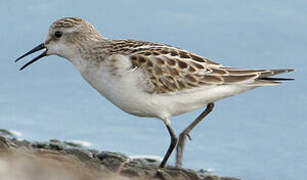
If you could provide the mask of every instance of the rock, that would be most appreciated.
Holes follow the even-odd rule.
[[[9,143],[8,145],[8,142],[6,138],[4,136],[0,136],[0,152],[5,151],[7,151],[9,149],[10,145]]]
[[[193,170],[168,166],[162,170],[158,168],[159,162],[153,159],[147,158],[142,158],[132,159],[121,153],[95,150],[83,148],[81,145],[68,142],[64,142],[54,139],[47,142],[31,142],[24,140],[19,140],[10,134],[5,130],[0,130],[0,174],[1,180],[21,179],[26,180],[34,179],[38,177],[45,180],[65,179],[84,180],[108,179],[115,180],[142,180],[146,179],[163,180],[240,180],[235,178],[212,176],[205,170],[201,170],[197,172]]]
[[[16,138],[14,134],[11,132],[5,129],[0,129],[0,135],[3,136],[10,138]]]

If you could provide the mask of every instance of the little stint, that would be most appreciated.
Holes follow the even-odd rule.
[[[57,20],[51,25],[45,42],[39,45],[17,59],[16,62],[26,56],[40,50],[45,49],[43,53],[33,59],[20,68],[21,70],[44,56],[55,55],[68,59],[79,71],[84,79],[102,95],[125,112],[138,116],[145,117],[155,117],[162,120],[166,126],[171,138],[171,143],[160,165],[161,169],[165,166],[169,157],[177,144],[176,166],[182,166],[183,150],[186,137],[190,138],[189,133],[199,122],[213,110],[215,101],[247,91],[262,86],[278,85],[282,80],[293,80],[286,78],[274,78],[272,76],[293,71],[292,69],[263,69],[253,70],[224,66],[191,52],[164,44],[132,40],[121,40],[109,39],[100,34],[91,24],[80,18],[69,17]],[[205,107],[205,109],[179,136],[179,141],[175,134],[170,122],[171,117]]]

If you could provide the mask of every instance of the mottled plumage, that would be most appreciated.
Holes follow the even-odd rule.
[[[185,140],[191,130],[208,114],[212,111],[215,101],[244,92],[251,89],[262,86],[280,84],[280,80],[290,80],[290,79],[270,77],[275,75],[293,71],[292,69],[254,70],[235,68],[224,66],[201,56],[176,47],[164,44],[132,40],[119,40],[109,39],[103,36],[89,23],[79,18],[64,18],[54,22],[50,27],[45,42],[36,47],[16,60],[17,61],[25,56],[41,49],[46,49],[43,53],[29,62],[21,68],[21,70],[37,60],[41,57],[54,54],[65,58],[72,62],[80,72],[84,79],[92,85],[98,92],[124,111],[138,116],[149,117],[155,117],[163,120],[171,137],[171,144],[159,167],[164,167],[169,157],[177,144],[177,152],[176,165],[180,166],[182,163],[183,149]],[[174,116],[207,106],[206,110],[181,133],[178,140],[171,126],[169,119]]]

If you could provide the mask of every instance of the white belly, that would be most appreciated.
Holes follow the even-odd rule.
[[[178,92],[169,94],[150,94],[138,85],[140,84],[136,72],[127,72],[122,76],[114,76],[107,71],[90,69],[92,70],[81,73],[85,79],[101,94],[121,109],[126,112],[134,115],[146,117],[156,117],[164,120],[174,116],[204,107],[209,103],[230,96],[240,93],[253,88],[253,87],[229,85],[227,86],[214,86],[210,87],[193,89],[182,92]]]

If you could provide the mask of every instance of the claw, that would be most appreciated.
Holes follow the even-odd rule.
[[[187,135],[188,138],[191,142],[192,139],[190,135],[188,133]]]

